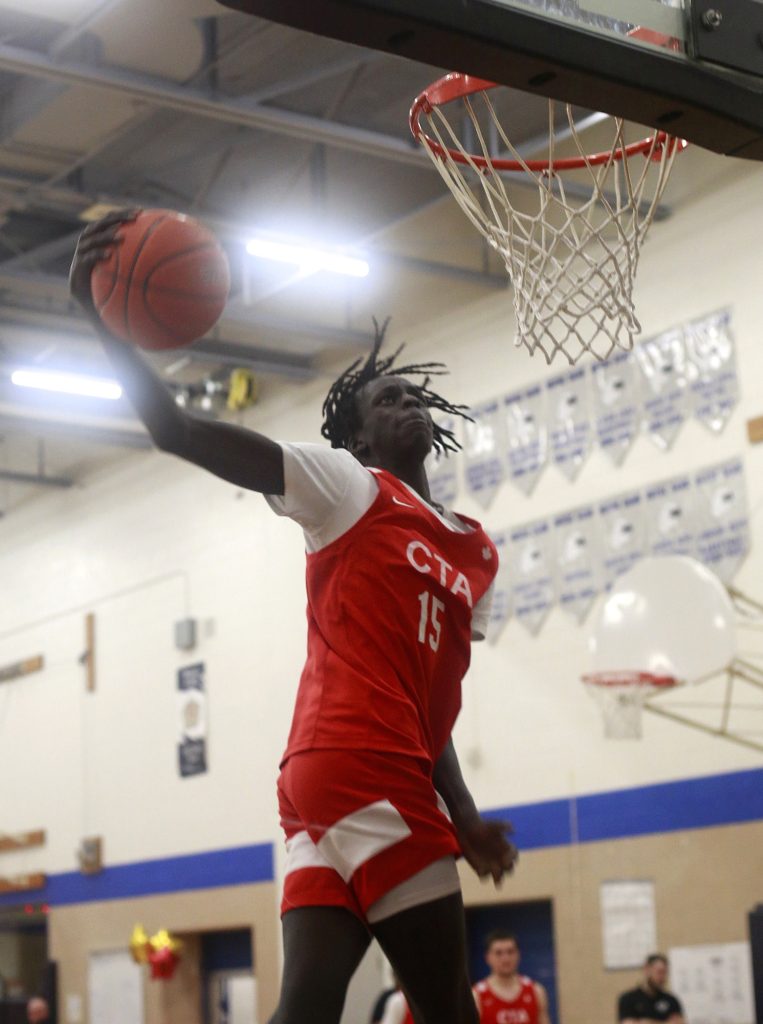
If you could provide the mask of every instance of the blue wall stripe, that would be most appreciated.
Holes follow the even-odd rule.
[[[656,784],[630,789],[610,791],[573,798],[490,810],[487,817],[508,818],[514,826],[515,840],[520,850],[562,845],[575,841],[574,831],[577,827],[577,842],[590,842],[727,825],[763,819],[763,768]]]
[[[144,896],[155,894],[270,881],[274,880],[273,847],[270,843],[260,844],[107,867],[100,874],[88,876],[75,872],[50,875],[45,888],[26,893],[0,895],[0,906],[47,902],[50,906]]]
[[[510,819],[514,827],[516,842],[521,851],[614,839],[727,825],[763,819],[763,768],[676,781],[503,808],[486,812],[486,817]],[[154,894],[272,881],[274,877],[273,844],[266,843],[110,867],[97,876],[84,876],[76,871],[49,876],[45,889],[27,893],[0,895],[0,906],[45,902],[56,905],[144,896]]]

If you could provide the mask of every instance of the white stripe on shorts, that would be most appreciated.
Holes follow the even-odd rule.
[[[317,845],[320,852],[343,879],[347,883],[358,868],[373,857],[411,835],[411,831],[399,812],[388,800],[384,799],[363,807],[341,819],[328,829]]]

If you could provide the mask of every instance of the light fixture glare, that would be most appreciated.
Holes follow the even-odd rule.
[[[53,392],[113,400],[118,400],[122,395],[122,388],[115,380],[91,377],[77,374],[31,369],[18,369],[11,374],[11,381],[16,386]]]
[[[249,255],[264,259],[295,265],[306,273],[325,271],[361,278],[367,276],[370,270],[368,262],[358,257],[349,256],[337,251],[315,248],[303,244],[283,242],[257,236],[247,243],[246,250]]]

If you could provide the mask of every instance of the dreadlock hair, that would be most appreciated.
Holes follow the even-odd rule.
[[[451,404],[429,388],[430,377],[448,374],[448,370],[442,362],[431,362],[397,366],[396,361],[405,347],[402,343],[390,356],[378,358],[390,320],[389,316],[381,325],[373,318],[375,336],[371,352],[365,360],[361,357],[350,365],[331,386],[322,407],[323,419],[321,433],[331,444],[333,448],[348,448],[359,425],[357,398],[363,387],[371,381],[384,376],[420,376],[424,378],[418,389],[427,408],[473,421],[467,406]],[[456,452],[462,447],[452,431],[433,422],[433,446],[438,453]]]

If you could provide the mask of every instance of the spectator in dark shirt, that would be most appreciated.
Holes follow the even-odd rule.
[[[669,1022],[669,1024],[685,1024],[682,1007],[678,999],[665,988],[668,977],[668,959],[662,954],[656,953],[648,956],[643,969],[643,979],[639,986],[622,994],[618,1001],[618,1021],[622,1024],[647,1024],[652,1021]]]

